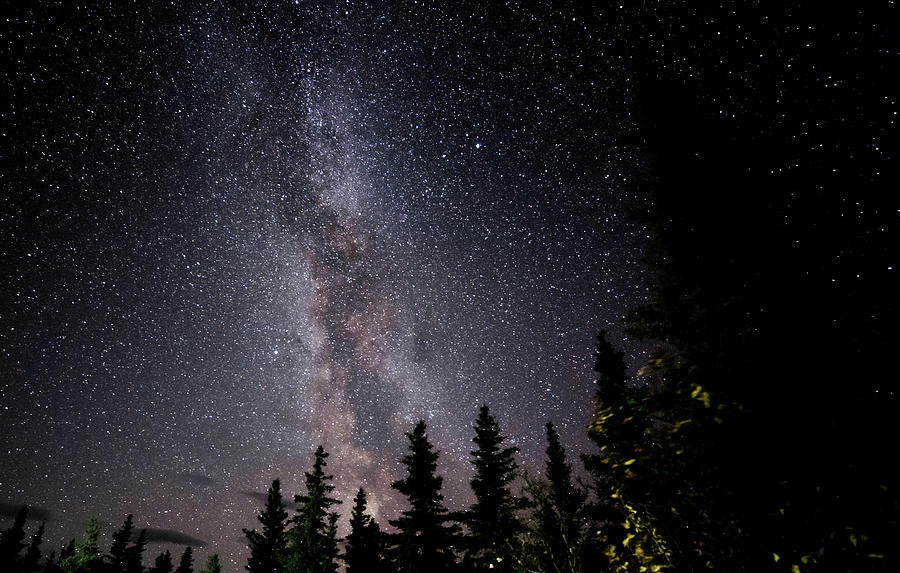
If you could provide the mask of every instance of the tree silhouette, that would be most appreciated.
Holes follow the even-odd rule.
[[[33,573],[39,569],[39,563],[41,555],[40,545],[41,545],[45,529],[45,525],[43,522],[34,534],[29,545],[21,564],[21,569],[23,573]]]
[[[407,467],[407,477],[393,482],[392,487],[407,497],[409,507],[402,511],[398,519],[390,522],[398,531],[398,561],[403,570],[412,573],[422,573],[434,571],[446,571],[452,569],[455,563],[453,547],[459,528],[448,524],[448,509],[443,505],[442,477],[436,475],[438,454],[427,438],[425,421],[419,421],[411,433],[407,433],[410,454],[403,457],[401,461]]]
[[[125,561],[126,548],[130,542],[133,531],[133,514],[128,514],[121,528],[112,535],[112,543],[109,552],[110,570],[116,573],[124,573],[126,568]]]
[[[275,573],[280,571],[284,562],[287,545],[287,539],[285,531],[288,514],[285,509],[280,489],[280,480],[274,479],[267,493],[267,499],[265,509],[258,514],[258,519],[262,526],[262,531],[242,529],[247,539],[250,552],[246,569],[251,573]]]
[[[572,476],[572,466],[567,462],[565,450],[551,421],[545,425],[547,440],[545,474],[547,480],[545,488],[541,488],[540,495],[535,496],[535,516],[537,537],[544,543],[545,551],[541,560],[545,571],[581,571],[585,526],[581,517],[583,507],[587,493],[574,482]]]
[[[194,562],[192,549],[190,546],[186,546],[182,554],[177,568],[175,573],[193,573],[193,566]]]
[[[137,539],[129,546],[124,550],[124,564],[126,573],[143,573],[143,565],[142,561],[144,552],[146,548],[146,530],[142,529],[138,535]]]
[[[293,525],[287,535],[289,544],[286,570],[290,573],[333,573],[337,571],[337,513],[329,512],[329,508],[342,502],[329,496],[334,489],[332,482],[333,476],[325,474],[326,459],[329,455],[320,444],[314,455],[315,459],[312,472],[305,472],[307,494],[295,496],[295,501],[299,504],[298,513],[292,520]]]
[[[501,447],[506,438],[501,435],[499,426],[486,405],[481,408],[476,422],[474,442],[477,448],[471,452],[475,473],[470,483],[476,500],[464,518],[469,530],[466,538],[467,560],[476,570],[489,569],[510,572],[511,564],[507,548],[520,526],[515,514],[518,504],[509,489],[510,483],[515,479],[517,467],[514,457],[518,447]]]
[[[160,553],[155,559],[153,567],[150,568],[149,573],[172,573],[173,569],[173,562],[170,551],[168,550]]]
[[[367,502],[365,489],[360,487],[354,499],[354,505],[350,518],[351,531],[347,537],[347,543],[344,558],[346,565],[346,573],[377,572],[383,570],[383,549],[382,534],[378,525],[373,518],[365,513]]]
[[[0,533],[0,564],[4,569],[13,570],[20,552],[25,546],[24,539],[25,537],[24,526],[28,513],[28,506],[24,505],[16,514],[13,525]]]

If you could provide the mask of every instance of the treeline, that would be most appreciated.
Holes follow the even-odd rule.
[[[81,540],[71,539],[59,552],[53,551],[44,557],[41,547],[46,526],[42,523],[26,543],[25,523],[28,515],[28,506],[23,506],[15,517],[13,525],[0,533],[0,572],[9,573],[195,573],[192,547],[186,546],[175,568],[171,553],[167,550],[159,554],[148,568],[144,566],[143,559],[146,548],[146,531],[142,530],[135,535],[133,516],[129,514],[120,528],[114,532],[108,552],[102,553],[99,546],[100,528],[96,518],[91,518]],[[204,567],[198,573],[221,573],[222,569],[218,554],[209,555]]]
[[[478,571],[568,573],[595,571],[638,572],[722,570],[738,571],[891,570],[888,556],[897,521],[854,521],[828,512],[828,503],[821,503],[816,514],[827,534],[786,530],[790,519],[808,520],[814,516],[790,516],[796,502],[789,494],[770,498],[779,487],[823,489],[813,483],[789,482],[804,476],[779,467],[753,471],[755,478],[769,474],[756,491],[743,489],[730,464],[742,451],[730,451],[736,431],[747,430],[746,408],[701,385],[702,374],[673,349],[660,346],[636,379],[628,380],[624,358],[601,330],[596,342],[596,411],[588,430],[595,451],[581,456],[587,479],[578,479],[552,422],[546,423],[546,458],[541,478],[520,471],[515,459],[517,448],[509,446],[488,406],[482,406],[474,426],[471,486],[475,501],[471,507],[454,513],[445,506],[438,466],[439,454],[429,440],[423,420],[408,433],[408,453],[401,459],[407,474],[391,486],[406,498],[405,507],[387,532],[367,511],[367,492],[360,487],[349,513],[350,534],[339,540],[333,478],[326,470],[329,454],[319,445],[310,471],[305,473],[305,493],[293,496],[298,510],[290,516],[277,478],[272,483],[256,529],[242,530],[249,548],[248,573],[268,573],[385,572]],[[104,555],[98,546],[99,527],[92,519],[82,540],[41,559],[42,526],[25,542],[26,507],[0,538],[0,571],[18,573],[193,573],[192,548],[186,547],[176,568],[168,551],[157,556],[149,568],[142,563],[145,547],[143,531],[136,535],[129,515]],[[866,508],[861,515],[895,515],[896,505]],[[217,554],[210,557],[202,573],[221,572]],[[878,488],[887,504],[895,503],[887,486]],[[759,516],[771,512],[763,530],[756,527]]]

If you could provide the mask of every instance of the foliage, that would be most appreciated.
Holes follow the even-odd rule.
[[[190,546],[186,546],[184,550],[180,559],[178,567],[176,569],[175,573],[193,573],[193,566],[194,562],[192,549]]]
[[[98,522],[95,517],[91,517],[81,542],[74,547],[74,553],[60,560],[59,566],[63,573],[96,573],[101,570],[103,564],[98,544],[100,532]]]
[[[18,555],[25,546],[24,539],[25,537],[24,526],[28,513],[28,506],[24,505],[16,514],[13,525],[0,533],[0,565],[5,570],[13,570],[16,566]]]
[[[342,503],[328,495],[335,489],[331,482],[333,476],[325,474],[326,459],[329,455],[320,444],[314,455],[313,471],[305,473],[307,495],[295,495],[295,501],[299,504],[298,513],[292,520],[292,528],[287,532],[288,550],[285,570],[289,573],[332,573],[337,571],[337,513],[329,511],[329,507]]]
[[[205,567],[199,573],[222,573],[222,569],[218,554],[213,554],[208,557]]]
[[[350,518],[350,524],[351,530],[347,538],[347,544],[343,558],[346,564],[346,573],[376,572],[386,570],[383,561],[384,544],[379,526],[373,518],[365,513],[367,503],[366,492],[360,487],[354,499],[354,505]]]
[[[21,569],[22,573],[33,573],[38,570],[41,553],[40,546],[42,542],[46,524],[42,523],[38,529],[33,535],[27,550],[21,562]]]
[[[469,566],[476,570],[492,569],[502,571],[510,571],[510,560],[507,549],[507,541],[515,536],[521,527],[516,515],[516,510],[520,505],[511,493],[509,487],[517,474],[517,465],[513,457],[519,450],[515,447],[501,447],[506,438],[501,435],[499,426],[486,405],[481,408],[476,422],[474,442],[477,448],[471,452],[475,473],[470,483],[476,501],[465,515],[464,520],[468,528],[468,534],[465,539],[467,548],[467,561]]]
[[[425,421],[419,421],[411,433],[407,433],[410,454],[403,457],[401,461],[407,467],[407,477],[393,482],[392,487],[407,497],[409,507],[401,512],[400,518],[389,523],[398,529],[397,540],[397,560],[406,572],[414,573],[451,570],[456,562],[453,550],[459,529],[449,524],[448,511],[443,502],[443,496],[440,492],[443,480],[436,473],[439,454],[428,440]]]
[[[258,516],[258,520],[262,525],[262,532],[244,529],[242,531],[247,539],[250,552],[246,569],[251,573],[275,573],[280,571],[286,557],[287,541],[285,529],[288,515],[285,509],[280,489],[280,480],[274,479],[267,493],[267,499],[265,508]]]
[[[153,567],[150,568],[150,573],[171,573],[173,569],[173,562],[170,551],[166,550],[158,555],[155,559]]]

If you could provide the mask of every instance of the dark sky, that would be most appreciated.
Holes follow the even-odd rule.
[[[0,334],[0,499],[6,509],[27,502],[50,513],[48,553],[96,513],[108,531],[133,512],[137,526],[171,531],[155,538],[183,543],[180,533],[203,541],[236,571],[245,563],[240,528],[253,526],[261,492],[277,476],[288,494],[297,493],[317,443],[325,444],[341,498],[365,484],[380,522],[397,516],[399,499],[390,490],[414,422],[424,417],[437,448],[450,507],[468,504],[469,452],[478,406],[489,403],[528,468],[542,464],[545,420],[553,419],[572,452],[588,448],[584,431],[592,404],[592,346],[597,330],[608,327],[621,341],[620,315],[640,299],[640,230],[624,219],[633,200],[625,186],[639,159],[618,141],[631,125],[626,65],[610,51],[612,31],[569,10],[424,6],[420,3],[267,3],[251,10],[187,3],[142,2],[103,9],[68,3],[10,9],[1,27],[4,73]]]
[[[198,558],[217,551],[232,572],[246,564],[241,527],[252,527],[266,487],[278,476],[287,495],[297,494],[317,444],[325,445],[339,494],[346,502],[364,484],[379,522],[397,517],[401,502],[388,485],[400,475],[407,431],[423,418],[438,449],[448,504],[454,510],[468,505],[472,427],[479,405],[488,403],[528,469],[540,469],[546,420],[554,420],[571,455],[590,449],[585,430],[592,407],[593,337],[605,327],[635,369],[647,348],[623,339],[621,316],[647,294],[640,262],[647,232],[627,217],[644,199],[639,185],[654,157],[638,144],[647,100],[666,100],[666,93],[648,93],[640,78],[662,78],[686,90],[708,114],[779,145],[772,164],[760,168],[774,180],[796,182],[805,194],[778,199],[793,247],[821,258],[810,262],[826,281],[881,290],[895,268],[898,201],[882,197],[895,167],[897,101],[888,79],[897,73],[893,1],[821,10],[822,2],[723,2],[685,8],[677,3],[554,3],[555,7],[512,3],[342,2],[111,2],[107,7],[29,2],[6,8],[0,27],[0,139],[0,512],[9,523],[16,504],[29,503],[48,524],[48,551],[81,531],[92,513],[111,531],[130,513],[153,534],[145,564],[166,544],[205,543]],[[821,212],[846,225],[834,248],[816,244]],[[880,256],[865,258],[866,245],[878,245]]]

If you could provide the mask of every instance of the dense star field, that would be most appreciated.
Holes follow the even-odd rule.
[[[388,485],[399,477],[407,433],[419,418],[428,421],[451,509],[468,505],[472,428],[479,404],[489,403],[528,468],[542,464],[545,420],[552,419],[573,451],[588,448],[584,430],[592,407],[592,345],[597,329],[608,328],[621,340],[620,316],[640,300],[640,228],[624,220],[633,198],[625,186],[638,161],[618,140],[631,126],[627,72],[620,55],[608,57],[613,33],[574,13],[507,7],[489,11],[405,3],[268,3],[253,9],[151,2],[112,8],[24,3],[6,14],[2,27],[4,74],[2,210],[0,497],[6,516],[14,505],[30,503],[33,518],[47,512],[50,547],[81,533],[90,514],[98,514],[107,531],[133,512],[137,527],[159,528],[150,538],[182,542],[174,532],[204,541],[235,571],[246,558],[239,527],[251,527],[270,479],[281,476],[287,494],[298,493],[316,445],[324,444],[345,511],[358,486],[370,488],[370,508],[381,521],[396,517],[399,499]]]
[[[288,500],[302,491],[317,445],[328,451],[345,536],[354,493],[365,486],[369,511],[387,532],[409,501],[390,485],[404,476],[407,433],[424,419],[450,511],[473,508],[471,442],[480,405],[488,404],[520,467],[536,476],[545,470],[545,423],[552,419],[585,490],[559,470],[553,505],[534,488],[530,529],[478,536],[468,512],[467,548],[445,548],[445,558],[492,561],[498,548],[552,571],[561,557],[612,570],[893,571],[900,479],[885,453],[897,439],[896,347],[900,342],[900,205],[897,198],[894,2],[830,8],[821,2],[723,2],[687,7],[667,2],[511,4],[299,1],[250,3],[210,2],[20,2],[5,9],[0,26],[0,447],[0,559],[18,563],[9,523],[21,504],[30,504],[28,533],[46,520],[45,556],[99,518],[103,550],[127,513],[147,535],[146,566],[163,550],[195,546],[198,570],[208,554],[219,553],[226,571],[243,571],[249,551],[240,529],[253,527],[274,477]],[[430,541],[408,520],[390,559]]]

